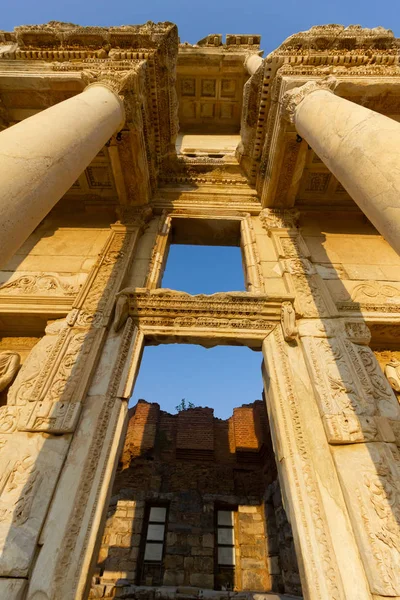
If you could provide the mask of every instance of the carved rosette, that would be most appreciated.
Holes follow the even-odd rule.
[[[296,109],[306,96],[316,91],[324,90],[333,93],[339,82],[332,76],[327,76],[327,77],[317,80],[310,81],[303,85],[304,86],[297,87],[285,93],[282,100],[282,113],[284,117],[290,121],[290,123],[295,123],[295,117]]]

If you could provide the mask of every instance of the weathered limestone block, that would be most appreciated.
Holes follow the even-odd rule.
[[[0,577],[26,577],[35,551],[39,533],[43,524],[63,461],[70,442],[70,436],[56,437],[46,437],[39,434],[33,435],[16,432],[13,435],[0,435],[1,458],[0,481]]]
[[[400,516],[400,453],[393,444],[368,443],[333,448],[333,455],[346,498],[352,522],[360,548],[361,555],[372,592],[384,596],[400,596],[400,532],[399,528]]]
[[[25,598],[25,594],[27,583],[26,579],[14,579],[0,578],[0,597],[9,600],[22,600]]]

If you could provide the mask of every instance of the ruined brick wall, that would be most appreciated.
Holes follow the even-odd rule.
[[[146,503],[164,502],[169,506],[163,566],[163,585],[214,588],[216,565],[215,517],[218,506],[235,508],[235,587],[239,590],[265,591],[269,590],[284,591],[284,581],[278,553],[271,554],[272,539],[265,516],[265,492],[278,479],[264,403],[260,401],[235,409],[232,417],[226,421],[214,418],[212,409],[204,408],[189,409],[174,415],[161,411],[159,405],[140,401],[130,412],[128,429],[119,469],[115,481],[98,561],[97,578],[107,590],[118,580],[126,579],[133,583],[152,584],[149,577],[144,582],[140,571]]]

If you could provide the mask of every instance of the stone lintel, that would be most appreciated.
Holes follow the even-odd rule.
[[[218,293],[211,295],[191,295],[187,293],[164,289],[129,288],[117,294],[117,305],[114,326],[118,331],[129,315],[148,339],[156,343],[165,342],[167,337],[172,342],[196,342],[204,346],[209,347],[219,344],[241,344],[260,349],[262,341],[275,327],[280,322],[282,303],[293,300],[292,296],[268,296],[263,294],[243,292]]]

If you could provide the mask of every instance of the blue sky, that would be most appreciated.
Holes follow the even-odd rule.
[[[214,415],[225,419],[230,416],[234,407],[261,398],[261,354],[244,347],[231,347],[225,346],[208,349],[199,346],[171,344],[145,348],[142,364],[132,399],[132,405],[140,398],[159,403],[164,410],[175,413],[175,407],[183,397],[197,406],[209,406],[214,408]],[[220,291],[244,291],[244,281],[241,260],[241,253],[239,247],[223,247],[172,245],[170,249],[167,264],[162,283],[162,287],[188,292],[194,294],[203,293],[210,294]]]
[[[57,0],[3,0],[0,16],[0,30],[12,30],[16,25],[43,23],[53,20],[73,22],[83,25],[97,25],[104,26],[142,23],[148,21],[172,21],[178,25],[181,41],[196,42],[210,33],[253,33],[262,35],[261,48],[267,53],[276,48],[288,36],[317,24],[338,23],[346,25],[359,24],[365,27],[383,26],[391,29],[400,38],[400,19],[399,0],[291,0],[247,0],[136,0]],[[260,398],[262,385],[260,372],[261,354],[242,347],[221,347],[207,350],[199,346],[166,345],[146,348],[132,402],[140,398],[160,403],[163,409],[172,412],[182,398],[199,405],[214,407],[216,415],[225,418],[230,415],[233,407]],[[164,279],[163,286],[195,293],[243,289],[243,276],[241,270],[239,249],[235,248],[219,248],[217,257],[214,248],[172,247]]]
[[[244,347],[231,347],[225,346],[208,349],[199,346],[172,344],[146,347],[132,400],[132,405],[140,398],[159,403],[164,410],[175,412],[175,407],[183,397],[197,406],[209,406],[214,408],[214,415],[225,419],[230,416],[234,407],[261,398],[261,352],[256,352]],[[210,294],[220,291],[244,291],[244,282],[240,249],[236,247],[222,247],[171,245],[170,251],[162,283],[162,287],[188,292],[194,294],[203,293]]]

